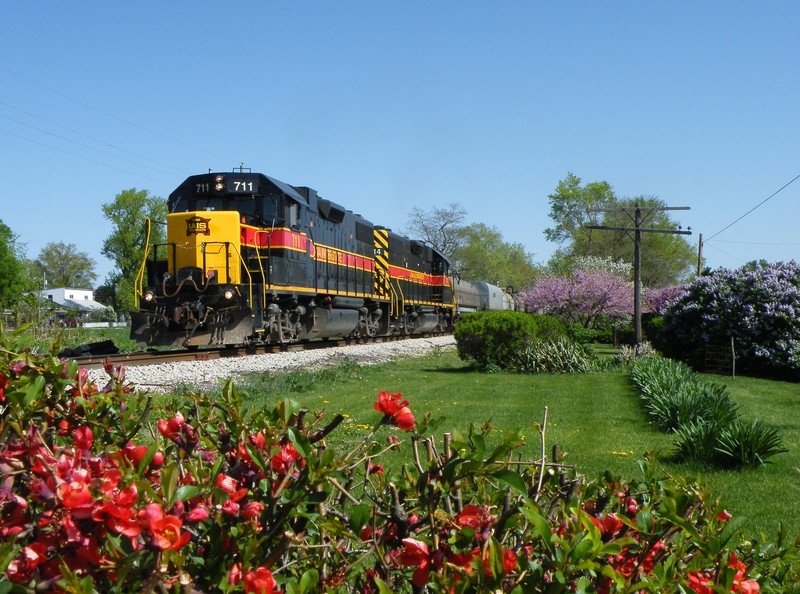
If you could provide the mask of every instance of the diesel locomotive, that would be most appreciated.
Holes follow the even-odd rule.
[[[166,243],[152,244],[148,236],[144,259],[135,283],[138,310],[132,312],[131,337],[143,345],[181,345],[186,347],[253,343],[278,344],[332,337],[350,338],[451,332],[456,316],[456,302],[449,261],[429,245],[397,234],[323,197],[310,187],[295,187],[268,176],[241,169],[228,173],[212,173],[190,176],[168,196]]]

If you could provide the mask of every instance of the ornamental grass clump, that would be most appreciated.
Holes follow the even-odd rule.
[[[642,477],[631,481],[608,475],[588,484],[560,459],[523,460],[517,453],[524,442],[517,431],[499,432],[489,424],[433,437],[429,415],[415,414],[413,402],[398,392],[381,391],[364,413],[374,415],[372,427],[358,444],[341,453],[327,443],[345,417],[310,412],[288,399],[257,410],[243,411],[240,394],[229,380],[216,398],[192,393],[177,395],[161,406],[126,382],[124,368],[106,365],[109,381],[103,388],[86,381],[86,372],[54,356],[37,357],[0,343],[0,592],[212,594],[217,593],[323,593],[630,592],[737,592],[784,591],[798,582],[797,547],[779,539],[776,545],[756,538],[736,548],[732,539],[739,524],[704,487],[677,477],[663,477],[648,459],[641,463]],[[406,463],[391,476],[380,462],[391,449],[406,455]],[[538,429],[543,453],[546,417]]]
[[[553,341],[540,341],[530,344],[521,352],[516,355],[514,367],[518,370],[527,373],[581,373],[590,371],[595,367],[597,359],[588,347],[565,339],[560,339]]]
[[[769,458],[786,451],[783,447],[783,441],[775,429],[767,427],[759,420],[746,424],[739,418],[737,406],[731,399],[725,386],[705,380],[691,370],[686,364],[658,357],[635,360],[631,367],[631,379],[639,391],[641,400],[651,420],[663,431],[675,433],[675,456],[682,461],[694,460],[722,467],[758,466],[766,463]]]

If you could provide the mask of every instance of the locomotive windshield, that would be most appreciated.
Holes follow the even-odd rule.
[[[170,201],[170,213],[201,211],[236,211],[243,217],[245,223],[260,226],[271,226],[278,215],[278,195],[255,196],[207,197],[189,197],[181,195],[172,197]]]

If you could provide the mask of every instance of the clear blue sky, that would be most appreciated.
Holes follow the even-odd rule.
[[[20,238],[32,259],[51,240],[72,243],[95,258],[100,283],[112,267],[99,251],[111,228],[99,208],[124,189],[137,188],[165,198],[188,175],[244,165],[294,185],[304,185],[381,225],[404,231],[410,210],[459,203],[468,211],[468,221],[496,226],[506,241],[522,243],[538,262],[547,261],[555,246],[543,238],[548,219],[548,196],[570,171],[586,182],[608,180],[620,197],[655,196],[672,206],[690,206],[690,211],[673,213],[674,219],[708,240],[703,249],[709,266],[735,268],[753,259],[800,260],[800,180],[768,198],[800,173],[800,32],[800,3],[792,2],[357,2],[5,2],[0,21],[0,217]],[[761,206],[728,229],[724,228],[765,200]]]

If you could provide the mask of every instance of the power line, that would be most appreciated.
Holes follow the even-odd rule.
[[[753,245],[776,246],[800,246],[800,243],[766,242],[751,242],[743,241],[721,240],[716,240],[716,243],[740,244],[743,245]]]
[[[73,156],[96,164],[146,179],[163,183],[167,183],[165,180],[154,178],[105,163],[50,145],[25,137],[0,127],[0,131],[31,143],[35,144]]]
[[[0,117],[10,121],[66,142],[68,142],[83,148],[103,154],[113,158],[121,160],[135,165],[153,169],[153,166],[144,164],[122,156],[116,155],[110,152],[97,148],[88,145],[55,133],[46,130],[7,116],[0,114]],[[161,173],[170,174],[169,172],[163,169],[155,169]]]
[[[776,195],[800,178],[800,174],[799,174],[779,189],[741,216],[710,237],[704,240],[706,243],[743,219]]]
[[[14,76],[31,84],[41,88],[93,111],[114,119],[123,123],[179,145],[181,145],[194,150],[201,151],[207,154],[221,158],[228,158],[200,147],[189,144],[177,139],[172,138],[157,131],[148,128],[96,107],[37,82],[19,74],[5,67],[0,65],[0,69]],[[233,159],[233,162],[240,162],[240,159]]]
[[[0,104],[50,125],[67,131],[107,147],[113,150],[122,152],[127,154],[163,167],[169,168],[179,172],[184,172],[181,168],[175,167],[171,165],[154,160],[148,157],[125,149],[103,140],[93,137],[78,130],[73,129],[49,120],[6,102],[0,100]],[[46,133],[80,145],[78,142],[68,139],[47,131],[14,119],[7,116],[0,116],[10,120]],[[107,154],[114,156],[112,152]],[[91,149],[99,151],[101,149]]]

